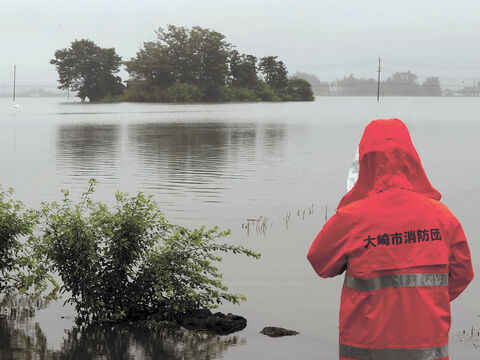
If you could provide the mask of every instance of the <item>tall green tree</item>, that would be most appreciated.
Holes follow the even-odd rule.
[[[232,50],[230,54],[230,58],[229,63],[230,65],[231,83],[234,86],[251,88],[255,87],[258,83],[257,68],[257,58],[252,55],[241,54],[236,50]]]
[[[173,62],[169,55],[168,47],[157,42],[145,42],[142,48],[137,52],[136,57],[124,62],[127,72],[136,79],[147,80],[153,85],[164,87],[172,85],[175,81],[175,70]]]
[[[190,31],[184,27],[177,27],[173,25],[169,25],[167,29],[160,28],[155,32],[157,36],[157,46],[164,48],[167,55],[173,68],[173,74],[175,81],[183,83],[198,84],[199,78],[199,73],[201,65],[201,59],[195,48],[198,47],[190,37]]]
[[[285,64],[281,61],[277,60],[278,56],[268,56],[264,57],[260,60],[259,67],[260,71],[263,73],[265,81],[270,86],[275,89],[283,89],[287,87],[288,81],[288,73]]]
[[[228,73],[227,61],[231,46],[225,39],[224,35],[218,32],[196,26],[190,29],[169,25],[166,31],[160,27],[156,33],[160,44],[165,46],[173,65],[175,78],[179,82],[183,82],[196,85],[202,88],[205,94],[206,100],[215,100],[220,86],[225,85]]]
[[[55,58],[49,62],[55,66],[59,76],[59,89],[69,89],[78,92],[78,96],[84,101],[87,97],[91,101],[97,101],[107,96],[111,96],[121,94],[123,90],[123,85],[120,77],[115,75],[119,70],[122,60],[120,56],[116,54],[114,48],[101,48],[92,41],[85,39],[72,41],[70,48],[61,49],[55,52]]]
[[[142,48],[137,53],[135,57],[125,63],[128,73],[138,79],[144,79],[149,83],[165,89],[177,83],[193,85],[203,92],[203,100],[217,100],[220,87],[225,85],[229,75],[228,59],[232,45],[225,41],[225,36],[218,32],[196,26],[191,29],[169,25],[166,29],[160,28],[156,31],[157,41],[144,43]]]

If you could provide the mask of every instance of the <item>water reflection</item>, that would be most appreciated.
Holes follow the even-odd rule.
[[[119,125],[113,124],[63,124],[58,126],[56,139],[57,147],[57,165],[62,170],[68,172],[67,176],[109,177],[113,176],[118,165],[121,130]]]
[[[20,295],[2,294],[0,297],[0,317],[21,322],[25,322],[32,318],[35,315],[36,311],[47,308],[51,302],[51,297],[41,295],[32,297],[24,295]]]
[[[3,316],[0,319],[0,359],[10,360],[11,359],[19,360],[36,359],[51,359],[53,354],[47,348],[47,344],[46,337],[38,325],[39,324],[34,324],[28,327],[18,325],[15,321]]]
[[[88,327],[87,329],[73,328],[67,332],[60,350],[49,349],[47,339],[38,323],[19,322],[12,318],[2,317],[0,321],[0,359],[60,359],[83,360],[112,359],[135,359],[196,360],[221,358],[223,353],[231,346],[246,344],[245,339],[240,339],[236,336],[217,336],[187,332],[167,332],[155,331],[129,326],[106,326]]]
[[[287,130],[285,125],[281,124],[278,125],[274,124],[268,124],[265,128],[264,132],[265,148],[269,153],[278,153],[284,149],[285,143],[285,139]]]
[[[228,158],[229,129],[226,124],[217,123],[213,124],[195,123],[169,123],[165,124],[137,124],[129,126],[128,133],[130,143],[133,147],[142,168],[159,173],[166,172],[172,182],[190,179],[193,183],[204,184],[211,183],[214,179],[223,176],[225,172],[224,165]],[[196,180],[191,178],[196,174]]]
[[[137,161],[137,172],[142,178],[142,182],[148,182],[154,184],[153,188],[162,190],[171,194],[183,195],[187,194],[200,198],[206,202],[221,202],[225,191],[231,188],[231,181],[236,180],[240,181],[253,176],[257,173],[262,164],[259,154],[264,153],[258,149],[266,148],[265,153],[272,154],[272,149],[284,147],[285,125],[271,125],[263,127],[253,123],[224,123],[220,122],[204,123],[165,123],[133,124],[128,127],[129,153],[135,153]],[[264,133],[259,140],[258,132]]]
[[[163,195],[172,196],[188,196],[206,202],[222,202],[226,191],[233,187],[232,181],[240,181],[256,177],[264,171],[264,165],[283,163],[285,142],[287,131],[285,124],[230,123],[218,122],[134,123],[123,127],[118,124],[86,123],[82,124],[61,124],[56,129],[56,162],[63,178],[84,180],[94,176],[101,182],[105,180],[128,181],[134,184],[142,184],[134,190],[156,190]]]
[[[188,332],[177,334],[150,331],[138,328],[126,327],[98,327],[85,330],[74,329],[68,332],[68,336],[63,345],[61,353],[69,359],[97,359],[101,357],[108,359],[169,359],[173,360],[182,359],[214,359],[220,357],[230,346],[246,342],[239,340],[236,336],[224,337],[202,335]],[[85,354],[90,354],[86,358]]]

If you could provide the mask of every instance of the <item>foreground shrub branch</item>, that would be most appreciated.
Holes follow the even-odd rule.
[[[40,209],[30,214],[24,230],[15,232],[21,235],[30,232],[30,236],[24,244],[13,242],[12,249],[21,248],[29,254],[27,268],[16,287],[24,289],[31,287],[42,290],[49,281],[57,288],[54,277],[60,277],[62,284],[60,290],[75,307],[78,323],[127,322],[154,319],[158,322],[174,322],[187,313],[196,309],[213,308],[224,302],[237,303],[245,298],[242,294],[231,293],[221,280],[222,275],[215,265],[222,260],[221,253],[241,254],[258,259],[260,255],[241,246],[217,242],[230,232],[201,227],[193,230],[169,223],[162,214],[152,197],[139,193],[135,196],[117,192],[115,206],[111,209],[103,203],[91,200],[96,182],[92,179],[87,190],[77,204],[71,201],[68,191],[63,191],[64,199],[60,202],[43,203]],[[32,225],[36,227],[35,236],[30,229]],[[21,261],[11,255],[9,261]],[[13,270],[9,264],[4,271]]]

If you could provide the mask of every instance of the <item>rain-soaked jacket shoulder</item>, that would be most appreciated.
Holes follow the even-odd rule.
[[[450,327],[450,302],[462,292],[474,277],[468,244],[460,223],[445,205],[440,202],[440,193],[430,184],[404,123],[397,119],[372,121],[366,128],[359,145],[359,172],[358,179],[353,187],[340,201],[336,214],[332,216],[314,240],[308,253],[308,258],[316,272],[322,277],[331,277],[346,272],[341,296],[339,338],[340,359],[389,360],[421,360],[448,359],[448,335]]]

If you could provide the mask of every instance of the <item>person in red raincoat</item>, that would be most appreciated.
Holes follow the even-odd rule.
[[[317,274],[322,277],[333,277],[346,271],[341,297],[339,320],[339,349],[340,359],[383,360],[419,360],[448,359],[448,338],[451,318],[450,304],[467,286],[474,279],[469,249],[465,235],[459,222],[449,209],[440,200],[441,194],[432,187],[424,171],[405,124],[397,119],[372,121],[366,128],[359,145],[359,170],[358,179],[352,189],[342,198],[335,213],[324,226],[311,245],[307,257]]]

